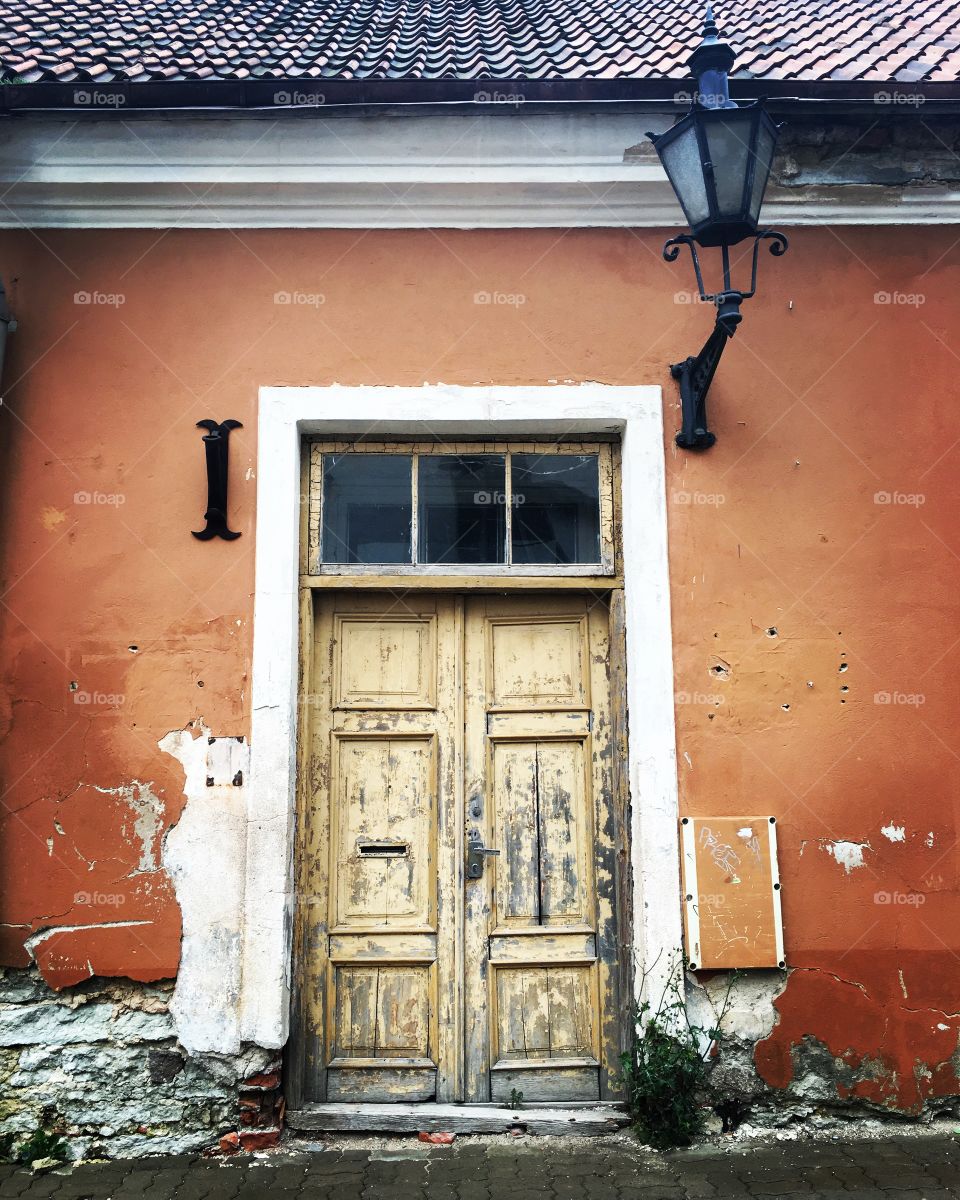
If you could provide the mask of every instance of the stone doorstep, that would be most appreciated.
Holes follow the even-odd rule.
[[[373,1133],[447,1132],[468,1134],[483,1133],[508,1133],[514,1130],[541,1135],[559,1135],[598,1136],[616,1132],[631,1123],[622,1105],[597,1103],[592,1105],[526,1107],[516,1110],[496,1106],[445,1104],[392,1104],[329,1103],[313,1105],[286,1113],[286,1126],[295,1131],[347,1131]]]

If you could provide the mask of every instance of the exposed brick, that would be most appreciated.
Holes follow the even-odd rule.
[[[240,1145],[244,1150],[251,1151],[270,1148],[278,1146],[281,1138],[281,1129],[246,1131],[240,1133],[239,1138]]]
[[[244,1081],[242,1087],[269,1090],[276,1089],[280,1084],[280,1076],[278,1071],[255,1074]]]

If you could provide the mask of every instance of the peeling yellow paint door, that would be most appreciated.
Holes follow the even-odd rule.
[[[490,598],[428,593],[398,596],[356,591],[327,594],[316,602],[308,690],[297,927],[300,980],[294,1018],[301,1032],[297,1074],[302,1101],[507,1101],[515,1089],[527,1100],[594,1100],[614,1094],[619,1031],[608,665],[608,611],[605,601],[575,593]],[[465,860],[471,839],[497,850],[479,879],[467,879]]]
[[[606,601],[592,597],[531,595],[513,598],[478,598],[468,602],[466,622],[466,730],[465,747],[467,840],[479,840],[500,854],[488,858],[482,878],[465,884],[466,1099],[508,1101],[522,1091],[524,1102],[594,1100],[614,1095],[619,1042],[618,959],[615,926],[615,847],[608,668],[609,616]]]
[[[458,847],[461,782],[459,681],[462,603],[454,598],[340,594],[318,605],[314,635],[314,712],[306,803],[299,924],[305,973],[300,1000],[307,1032],[302,1084],[305,1101],[453,1100],[459,1090],[461,1005],[456,977]]]

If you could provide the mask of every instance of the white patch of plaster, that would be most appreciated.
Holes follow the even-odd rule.
[[[683,757],[691,769],[693,768],[692,760],[688,752],[684,751],[683,753]]]
[[[737,836],[742,839],[747,840],[751,839],[754,835],[752,827],[748,826],[740,828],[737,832]]]
[[[142,843],[141,859],[136,873],[149,873],[158,870],[158,843],[162,820],[162,808],[160,800],[147,785],[135,784],[124,798],[135,813],[134,830]]]
[[[905,999],[909,998],[904,978],[902,969],[898,969],[899,982],[901,987],[902,993]]]
[[[726,1001],[723,1030],[728,1035],[752,1042],[758,1041],[770,1035],[776,1023],[777,1015],[774,1002],[786,987],[787,977],[784,972],[759,970],[733,979],[732,985],[728,973],[718,973],[706,982],[694,981],[688,978],[686,993],[688,1019],[694,1024],[706,1028],[712,1028]]]
[[[925,845],[929,848],[933,848],[934,844],[934,835],[933,831],[930,831],[927,836],[925,840]]]
[[[821,842],[821,848],[834,857],[835,861],[844,867],[848,875],[854,870],[865,866],[864,853],[868,850],[872,851],[872,847],[869,842],[859,843],[849,841],[840,840]]]
[[[892,823],[881,828],[881,833],[892,843],[905,841],[905,826],[897,826]]]
[[[162,805],[160,799],[153,793],[151,784],[134,780],[130,783],[114,788],[104,788],[93,785],[93,790],[103,794],[117,796],[130,807],[134,815],[133,832],[139,838],[141,846],[140,860],[136,869],[131,874],[153,873],[159,869],[158,854],[158,842],[162,821]]]
[[[162,861],[173,882],[183,924],[180,965],[171,1006],[179,1039],[189,1052],[239,1053],[239,1016],[242,922],[247,832],[245,786],[232,784],[235,778],[247,781],[249,749],[247,743],[233,738],[212,738],[202,724],[196,737],[191,728],[169,732],[159,743],[160,749],[176,758],[185,770],[184,794],[188,800],[178,823],[167,832],[162,844]]]

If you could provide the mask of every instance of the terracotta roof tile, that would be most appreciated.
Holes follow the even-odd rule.
[[[164,79],[319,78],[686,79],[686,58],[699,39],[703,7],[699,0],[83,0],[0,0],[0,76],[32,80],[85,77],[96,81]],[[739,0],[720,0],[716,15],[723,34],[738,52],[737,71],[743,77],[801,80],[956,81],[960,67],[960,7],[955,0]]]

